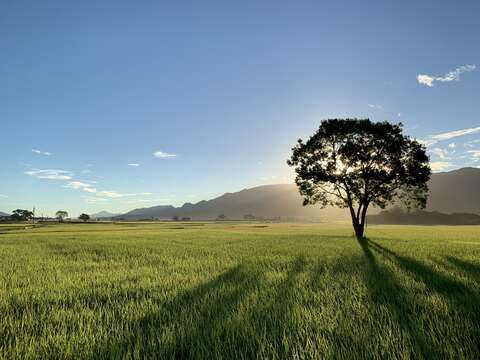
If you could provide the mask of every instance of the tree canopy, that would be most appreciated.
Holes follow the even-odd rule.
[[[373,122],[368,119],[330,119],[322,121],[315,134],[305,142],[299,138],[297,145],[293,147],[291,157],[286,163],[295,168],[297,185],[304,198],[304,205],[319,203],[322,207],[331,205],[349,209],[356,237],[363,237],[366,216],[369,205],[384,208],[395,200],[403,202],[406,207],[424,208],[426,205],[428,189],[427,183],[431,174],[428,157],[424,145],[403,134],[402,123],[394,124],[387,122]]]
[[[61,222],[65,219],[64,218],[68,217],[68,212],[66,211],[60,210],[56,212],[56,216],[59,221]]]
[[[18,221],[26,221],[32,219],[33,215],[34,215],[32,211],[21,209],[17,209],[12,212],[11,218]]]
[[[87,214],[83,213],[79,216],[79,219],[84,221],[85,222],[89,220],[90,218],[91,217]]]

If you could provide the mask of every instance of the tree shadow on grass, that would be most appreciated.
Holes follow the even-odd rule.
[[[302,344],[307,338],[299,336],[300,319],[296,316],[295,311],[296,306],[301,304],[301,296],[297,290],[300,285],[300,277],[306,270],[307,261],[304,256],[300,255],[294,260],[285,277],[273,285],[268,287],[262,295],[262,299],[254,306],[249,308],[242,321],[239,325],[238,331],[242,333],[244,337],[249,339],[245,354],[237,353],[237,359],[240,355],[246,358],[276,358],[283,359],[294,358],[297,351],[302,348]]]
[[[288,319],[293,295],[292,289],[295,284],[296,275],[303,271],[305,259],[299,256],[294,262],[285,279],[276,288],[276,296],[272,298],[271,307],[263,309],[253,300],[249,302],[249,297],[254,297],[260,293],[259,289],[265,282],[265,275],[254,265],[237,265],[210,281],[180,293],[170,301],[158,305],[153,313],[128,323],[124,332],[108,339],[107,343],[95,348],[91,356],[93,358],[174,358],[178,359],[223,358],[257,358],[261,352],[265,336],[281,349],[282,336],[289,326],[285,324]]]
[[[396,253],[371,240],[366,239],[359,241],[370,265],[372,280],[378,280],[373,286],[375,298],[383,298],[401,326],[409,333],[412,340],[422,356],[426,358],[443,358],[447,356],[474,358],[480,351],[478,324],[480,320],[480,299],[477,294],[460,282],[446,275],[436,271],[427,265],[419,261]],[[423,283],[427,292],[440,295],[447,300],[448,307],[447,312],[437,310],[430,304],[421,303],[415,298],[407,293],[387,270],[379,267],[370,248],[379,254],[392,261],[417,281]],[[461,341],[457,346],[446,346],[455,334]],[[462,323],[453,323],[453,328],[445,328],[444,320],[452,322],[452,319],[458,319]],[[465,264],[461,264],[464,269],[473,269]]]
[[[157,311],[132,322],[127,325],[128,330],[118,339],[109,339],[108,343],[94,350],[92,358],[120,358],[124,357],[153,358],[173,358],[184,359],[201,358],[208,354],[213,357],[223,350],[219,345],[231,342],[230,334],[226,331],[225,322],[234,315],[241,301],[258,286],[262,278],[262,274],[255,270],[242,265],[238,265],[221,274],[212,280],[180,293],[172,300],[160,305]]]
[[[427,341],[421,328],[421,325],[415,321],[416,313],[415,302],[399,282],[392,270],[380,265],[370,247],[371,241],[365,238],[358,240],[367,261],[367,270],[365,274],[365,279],[371,301],[375,304],[383,306],[387,308],[389,313],[389,319],[398,325],[402,332],[406,335],[409,342],[410,352],[409,356],[414,357],[422,356],[427,358],[435,353],[436,351],[432,344]]]
[[[421,262],[411,258],[397,254],[373,241],[369,240],[372,248],[381,254],[393,260],[404,270],[410,273],[415,279],[423,282],[430,291],[434,291],[442,295],[455,305],[462,308],[480,304],[480,300],[477,294],[472,291],[462,283],[448,276],[438,272]],[[454,262],[459,265],[465,270],[466,268],[471,270],[465,262],[455,259]]]
[[[480,264],[476,264],[470,261],[461,259],[455,257],[449,256],[448,256],[444,258],[448,263],[452,265],[457,269],[467,274],[476,281],[480,281]]]

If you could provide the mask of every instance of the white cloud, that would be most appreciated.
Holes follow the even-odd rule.
[[[134,167],[138,167],[141,165],[138,163],[130,163],[126,165],[128,165],[129,166]]]
[[[157,151],[153,153],[154,156],[158,158],[165,159],[170,158],[174,158],[178,155],[174,154],[160,151]]]
[[[458,81],[461,74],[466,72],[470,72],[476,69],[476,65],[463,65],[449,72],[443,76],[435,76],[424,74],[417,74],[417,80],[419,84],[425,85],[429,87],[433,87],[435,81],[445,82]]]
[[[119,193],[114,191],[98,191],[96,194],[97,197],[115,198],[118,198],[123,196]]]
[[[470,150],[466,152],[472,155],[471,156],[475,161],[479,161],[480,159],[480,150]]]
[[[92,172],[93,171],[89,169],[86,169],[82,170],[82,173],[85,174],[91,174]]]
[[[41,179],[60,180],[68,180],[72,179],[72,173],[68,171],[63,170],[51,169],[41,169],[33,168],[25,172],[25,174],[34,177]]]
[[[475,128],[470,128],[457,130],[428,136],[426,139],[422,140],[422,142],[428,146],[435,144],[440,141],[450,140],[450,139],[462,136],[469,135],[480,132],[480,127],[473,127]]]
[[[422,84],[427,86],[432,87],[433,85],[434,78],[430,76],[424,74],[420,74],[418,75],[417,76],[417,80],[419,84]]]
[[[439,158],[443,160],[448,159],[449,155],[448,151],[445,150],[441,148],[437,147],[432,149],[431,148],[430,152],[437,156]]]
[[[36,149],[34,149],[30,150],[34,153],[47,156],[51,156],[53,154],[47,151],[43,151]]]
[[[0,194],[0,197],[3,198],[8,198],[8,196],[3,194]]]
[[[401,117],[402,115],[403,114],[399,112],[398,114],[397,112],[397,117]]]
[[[452,142],[453,143],[449,143],[448,146],[448,148],[453,149],[457,148],[456,147],[456,144]]]
[[[97,191],[96,189],[91,186],[91,184],[82,182],[80,181],[72,181],[63,187],[79,190],[82,190],[86,192],[92,193],[96,193]]]
[[[475,144],[480,143],[480,139],[475,139],[477,140],[474,140],[466,142],[463,144],[465,148],[466,147],[471,148],[475,146]]]
[[[453,165],[449,162],[441,161],[437,161],[439,162],[431,162],[430,164],[432,171],[441,171]]]
[[[368,104],[368,108],[369,107],[373,109],[382,109],[382,106],[377,104]]]

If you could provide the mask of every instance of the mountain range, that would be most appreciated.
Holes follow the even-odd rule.
[[[90,215],[90,218],[95,219],[105,218],[109,218],[114,217],[119,215],[121,215],[117,213],[113,213],[106,211],[100,211],[100,212],[93,214]]]
[[[331,208],[321,209],[317,206],[302,206],[302,199],[295,184],[277,184],[260,186],[232,193],[228,193],[210,200],[204,200],[194,204],[186,203],[180,207],[166,205],[135,209],[116,217],[129,220],[154,218],[163,219],[170,219],[174,216],[187,217],[196,220],[216,219],[221,214],[230,219],[240,219],[249,214],[257,217],[291,219],[317,220],[318,219],[331,221],[349,219],[349,214],[345,209]],[[429,196],[428,205],[426,210],[446,213],[459,212],[480,214],[480,168],[463,168],[453,171],[433,174],[429,183]],[[378,213],[379,209],[372,208],[368,213],[373,214]]]

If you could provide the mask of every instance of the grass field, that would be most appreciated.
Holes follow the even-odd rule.
[[[367,228],[368,241],[358,243],[348,225],[204,223],[141,223],[54,225],[32,229],[0,225],[0,359],[65,358],[281,358],[307,359],[312,358],[478,358],[480,351],[480,227],[411,227],[377,226]]]

